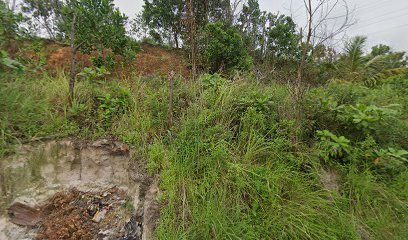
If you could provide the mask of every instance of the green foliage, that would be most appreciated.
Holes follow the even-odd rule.
[[[370,55],[372,55],[374,57],[381,55],[383,55],[387,54],[391,52],[391,50],[390,46],[382,44],[378,44],[380,45],[373,46],[371,49],[371,51]]]
[[[351,114],[352,120],[356,125],[366,131],[374,128],[375,124],[384,122],[387,118],[395,116],[399,112],[391,108],[398,106],[399,105],[392,105],[384,107],[371,106],[367,106],[363,104],[358,104],[355,106],[350,106],[352,112],[348,114]],[[347,111],[345,113],[347,114]]]
[[[297,27],[294,21],[291,17],[283,15],[269,15],[269,22],[273,27],[270,28],[268,32],[268,39],[267,46],[268,50],[272,56],[280,58],[297,58],[299,55],[299,43],[300,37],[297,33]]]
[[[71,108],[69,109],[68,116],[69,118],[76,119],[81,117],[81,115],[85,114],[85,113],[87,110],[87,106],[85,104],[76,102],[73,102]]]
[[[390,77],[407,73],[407,62],[404,60],[405,52],[392,52],[388,46],[384,45],[374,46],[371,53],[367,55],[364,55],[364,48],[367,37],[358,36],[346,43],[344,52],[336,64],[342,79],[349,81],[362,82],[367,86],[373,87],[379,84],[384,80]]]
[[[46,69],[47,61],[46,51],[45,44],[46,44],[44,39],[37,38],[33,38],[29,40],[31,41],[24,44],[20,47],[18,52],[16,56],[16,60],[17,60],[23,64],[28,71],[35,72],[42,72]],[[27,53],[30,53],[31,57],[27,57]]]
[[[16,70],[20,72],[23,72],[25,68],[24,67],[22,64],[17,61],[10,58],[8,56],[7,52],[0,50],[0,69],[4,69],[2,68],[5,67],[11,69]]]
[[[16,14],[9,9],[8,6],[5,1],[1,0],[0,1],[0,48],[4,47],[4,45],[9,43],[12,40],[16,40],[19,36],[23,30],[23,29],[20,28],[19,24],[23,22],[24,18],[22,14],[18,13]]]
[[[243,29],[243,34],[246,38],[247,46],[252,53],[254,52],[256,48],[260,43],[265,41],[264,37],[259,37],[258,30],[263,23],[261,19],[267,13],[261,12],[258,0],[250,0],[242,6],[243,8],[239,18],[241,29]]]
[[[226,83],[227,81],[227,80],[223,78],[218,74],[217,73],[215,74],[206,74],[202,75],[200,79],[202,84],[204,88],[216,88]]]
[[[258,0],[251,0],[244,4],[243,9],[239,17],[239,26],[247,47],[254,59],[261,61],[267,60],[275,64],[279,61],[285,61],[299,58],[299,49],[300,36],[297,34],[296,25],[291,17],[283,15],[269,13],[260,10],[259,4]]]
[[[320,156],[324,158],[326,161],[333,160],[340,160],[345,158],[350,152],[351,148],[350,144],[350,140],[349,140],[343,136],[339,136],[339,137],[327,130],[322,130],[324,131],[317,131],[317,135],[321,141],[318,143],[318,147],[321,152],[320,151]]]
[[[57,31],[58,31],[57,26],[57,19],[60,14],[61,9],[64,5],[62,1],[58,0],[44,0],[40,1],[36,0],[24,0],[22,4],[22,11],[30,16],[35,21],[34,26],[37,29],[44,27],[48,34],[51,39],[56,39]]]
[[[44,75],[15,74],[11,72],[1,73],[0,92],[0,154],[11,152],[14,144],[35,139],[73,136],[84,138],[115,137],[133,146],[137,160],[147,160],[147,171],[160,177],[160,219],[155,235],[159,239],[360,239],[364,237],[375,239],[406,239],[407,234],[407,150],[408,126],[406,122],[408,106],[406,76],[391,77],[382,84],[370,88],[358,83],[331,83],[321,87],[311,87],[305,92],[301,140],[295,153],[291,138],[295,130],[291,117],[291,96],[287,86],[276,82],[260,83],[253,75],[238,74],[232,79],[210,74],[203,75],[200,82],[175,78],[173,89],[173,122],[169,127],[170,86],[168,79],[155,76],[145,77],[129,77],[113,80],[98,79],[98,68],[84,70],[84,79],[78,82],[72,106],[67,103],[67,77],[62,74],[55,77]],[[328,184],[321,171],[330,167],[335,174]],[[125,203],[124,208],[133,209]]]
[[[153,174],[160,174],[161,212],[156,237],[160,239],[226,239],[230,238],[263,239],[360,239],[362,233],[375,239],[402,239],[406,236],[407,170],[407,153],[399,143],[404,135],[395,135],[397,142],[381,134],[378,127],[369,128],[371,137],[366,137],[362,129],[354,128],[353,115],[380,118],[374,125],[396,120],[406,115],[406,108],[401,107],[401,115],[388,114],[386,106],[393,102],[404,105],[404,79],[395,79],[380,88],[367,88],[353,84],[345,85],[334,84],[311,91],[305,104],[308,118],[315,131],[310,136],[305,134],[299,151],[294,153],[290,138],[294,130],[290,120],[290,94],[285,86],[274,83],[259,84],[249,76],[239,76],[228,84],[218,75],[205,75],[202,80],[207,83],[204,89],[197,83],[175,79],[173,104],[174,126],[168,127],[169,86],[167,79],[158,77],[135,78],[105,81],[79,80],[74,105],[68,106],[66,77],[51,78],[46,75],[32,78],[6,73],[0,88],[0,141],[2,154],[12,151],[12,144],[33,138],[75,136],[86,138],[115,136],[133,146],[139,157],[148,159],[147,170]],[[329,163],[339,173],[336,190],[327,190],[319,174]],[[395,126],[402,132],[401,122]],[[319,161],[319,156],[327,161]],[[125,204],[124,208],[133,209]]]
[[[385,155],[392,158],[408,162],[408,160],[403,156],[408,155],[408,151],[404,150],[397,150],[393,148],[387,148],[389,149],[380,151],[381,155],[379,153],[379,156],[383,156]]]
[[[68,121],[61,112],[68,108],[66,102],[59,102],[62,98],[57,97],[57,93],[64,95],[67,91],[65,78],[58,78],[50,79],[45,77],[44,79],[29,79],[25,75],[1,74],[2,81],[0,83],[0,155],[12,150],[12,146],[23,141],[28,141],[34,139],[40,139],[44,137],[63,137],[71,134],[75,134],[78,129],[76,125]]]
[[[85,52],[89,52],[95,48],[99,50],[110,48],[114,53],[122,54],[131,40],[130,38],[126,36],[126,30],[125,26],[127,22],[127,17],[120,12],[118,8],[116,8],[112,0],[81,0],[79,1],[71,1],[67,3],[62,7],[60,15],[58,19],[58,28],[62,38],[67,39],[71,38],[72,22],[75,14],[76,15],[75,28],[75,45],[81,47],[80,49]],[[94,10],[98,8],[98,12]]]
[[[112,124],[114,116],[117,116],[123,114],[129,109],[130,105],[129,101],[130,93],[123,89],[119,89],[122,91],[115,97],[110,95],[109,93],[103,96],[99,96],[97,99],[99,100],[99,104],[98,108],[99,116],[101,120],[101,124],[104,129],[107,130]]]
[[[406,170],[408,162],[408,159],[405,157],[408,155],[408,151],[401,149],[390,148],[392,147],[385,149],[379,149],[374,151],[377,157],[374,162],[378,167],[382,167],[384,169],[381,169],[380,173],[387,174],[391,176],[395,176]]]
[[[217,93],[207,88],[197,103],[191,105],[182,121],[172,133],[151,147],[150,155],[154,162],[150,165],[154,171],[160,170],[162,178],[160,187],[163,191],[163,205],[159,226],[156,233],[158,238],[175,239],[185,238],[190,239],[207,239],[211,238],[224,239],[234,238],[251,239],[266,239],[275,238],[279,239],[324,238],[348,238],[357,239],[357,233],[346,214],[332,205],[323,192],[314,190],[315,180],[307,173],[300,170],[294,157],[290,151],[290,145],[285,132],[279,133],[284,123],[273,122],[262,112],[249,105],[242,114],[236,113],[235,100],[240,98],[242,94],[249,95],[244,89],[262,92],[261,88],[247,83],[230,85],[219,88]],[[236,114],[241,115],[241,122],[235,122]]]
[[[92,68],[84,68],[81,73],[77,74],[82,77],[83,77],[88,81],[92,81],[99,80],[104,77],[110,74],[110,72],[104,67],[98,68],[100,67],[94,67]]]
[[[210,70],[213,73],[220,71],[224,71],[229,72],[234,69],[239,70],[249,70],[252,65],[252,60],[246,49],[239,33],[235,28],[224,24],[220,22],[215,23],[209,23],[204,30],[204,38],[205,42],[203,52],[203,59]]]
[[[257,91],[252,91],[254,92],[250,92],[246,95],[239,99],[237,103],[236,102],[237,109],[238,109],[243,112],[250,108],[252,108],[257,111],[262,112],[266,114],[270,114],[273,109],[272,98],[271,96],[267,94],[263,94]]]
[[[151,35],[156,37],[157,42],[161,42],[165,39],[172,39],[172,43],[177,49],[180,43],[179,43],[182,32],[182,27],[183,25],[181,21],[183,12],[185,8],[185,1],[179,0],[144,0],[143,12],[142,14],[143,22],[147,24],[151,30]]]
[[[358,36],[352,39],[348,42],[346,43],[343,57],[344,65],[342,66],[345,70],[350,72],[350,74],[354,75],[358,74],[358,72],[362,66],[364,62],[363,55],[363,50],[365,43],[367,39],[366,37]]]

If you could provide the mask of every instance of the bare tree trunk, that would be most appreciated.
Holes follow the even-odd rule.
[[[348,8],[346,0],[338,0],[334,1],[328,0],[323,0],[315,1],[315,7],[312,6],[312,0],[303,0],[307,15],[307,30],[306,41],[303,45],[301,41],[301,57],[297,71],[297,76],[294,82],[293,87],[292,100],[294,109],[293,114],[294,114],[293,118],[295,122],[296,132],[293,137],[293,143],[296,149],[299,142],[299,134],[301,129],[302,113],[301,99],[302,97],[302,85],[304,72],[309,54],[309,50],[312,50],[310,54],[313,55],[313,48],[312,44],[320,44],[337,35],[340,34],[354,24],[352,18],[350,18],[350,12]],[[333,20],[338,20],[344,17],[344,21],[339,25],[334,25],[330,32],[323,32],[323,35],[317,33],[318,29]],[[331,16],[336,8],[340,6],[340,3],[344,3],[343,6],[346,12],[345,15],[339,16]],[[303,34],[301,33],[301,37],[303,40]]]
[[[17,0],[13,0],[11,8],[11,11],[14,12],[15,11],[16,1]]]
[[[177,50],[179,48],[178,33],[175,32],[174,35],[174,39],[176,47]]]
[[[192,69],[193,81],[197,80],[196,79],[197,72],[196,65],[196,50],[197,52],[196,45],[196,26],[194,18],[193,4],[193,0],[190,0],[189,3],[189,14],[188,19],[190,34],[191,54],[192,65]]]
[[[74,92],[76,73],[75,75],[76,63],[76,56],[77,48],[75,45],[75,30],[76,17],[77,17],[75,12],[73,18],[71,25],[70,48],[71,46],[71,69],[70,73],[69,90],[69,101],[71,106],[74,100]]]
[[[302,125],[301,123],[302,119],[302,108],[301,104],[302,94],[301,87],[302,89],[302,80],[306,63],[307,55],[308,55],[310,42],[312,35],[313,30],[312,27],[313,16],[311,0],[308,0],[307,7],[306,5],[308,16],[308,24],[307,22],[308,27],[305,45],[302,47],[302,41],[300,45],[302,48],[302,52],[300,61],[297,72],[297,76],[294,83],[293,88],[292,98],[294,110],[293,113],[294,113],[295,129],[296,131],[293,137],[292,142],[296,150],[299,143],[299,136]],[[301,38],[303,38],[302,29],[301,31]]]
[[[225,6],[224,7],[226,10],[225,14],[225,18],[226,22],[230,25],[232,25],[233,21],[233,11],[230,0],[226,0],[225,2]]]
[[[174,88],[174,71],[171,71],[170,75],[169,76],[169,82],[170,86],[169,87],[169,101],[168,118],[168,126],[170,129],[173,125],[173,106]]]
[[[52,40],[56,40],[56,39],[55,35],[53,31],[49,25],[48,23],[48,19],[43,19],[44,24],[43,24],[49,36]]]

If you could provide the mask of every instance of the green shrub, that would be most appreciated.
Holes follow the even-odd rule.
[[[89,68],[85,68],[77,75],[82,77],[87,81],[93,81],[100,80],[106,76],[110,74],[110,73],[106,68],[102,66],[103,67],[95,67]]]
[[[2,50],[0,50],[0,70],[4,71],[3,68],[7,68],[19,71],[20,72],[24,72],[25,67],[19,62],[10,58],[6,52]]]
[[[218,74],[217,73],[215,74],[205,74],[200,78],[202,86],[205,88],[215,88],[224,84],[228,81],[227,80],[223,78]]]
[[[247,49],[245,47],[238,30],[231,26],[229,26],[220,22],[210,23],[204,29],[205,40],[203,52],[203,58],[211,73],[222,71],[230,72],[232,70],[249,70],[252,65],[252,60]]]
[[[320,142],[318,144],[318,149],[319,147],[321,157],[328,161],[331,159],[334,160],[341,160],[345,159],[350,152],[351,148],[350,144],[350,140],[349,140],[343,136],[339,136],[339,137],[327,130],[322,130],[324,131],[317,131],[317,135],[320,139]]]

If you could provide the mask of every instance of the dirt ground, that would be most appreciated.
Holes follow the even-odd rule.
[[[183,57],[183,52],[180,50],[171,50],[146,44],[142,44],[142,51],[137,54],[136,59],[134,64],[136,71],[143,75],[166,74],[172,71],[185,77],[190,76],[190,71],[187,67],[187,62]]]
[[[48,200],[41,206],[34,208],[30,211],[27,211],[30,207],[17,203],[10,207],[9,212],[10,220],[15,223],[21,226],[30,226],[37,229],[36,239],[40,240],[45,239],[54,240],[63,239],[76,240],[99,239],[141,239],[142,234],[141,221],[138,225],[132,215],[135,209],[131,204],[124,191],[115,187],[101,192],[83,192],[73,189],[57,193]]]

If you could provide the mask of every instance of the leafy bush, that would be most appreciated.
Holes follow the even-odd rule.
[[[327,161],[332,160],[344,160],[347,155],[350,154],[351,148],[350,144],[350,140],[349,140],[343,136],[339,136],[339,137],[327,130],[322,130],[324,131],[317,131],[317,135],[320,139],[320,142],[318,143],[318,147],[320,151],[320,155]]]
[[[375,129],[376,125],[384,123],[388,118],[397,115],[398,111],[391,108],[399,106],[397,105],[392,105],[383,107],[379,107],[371,105],[372,106],[367,106],[363,104],[358,104],[355,106],[350,106],[344,111],[340,110],[341,113],[351,116],[352,122],[365,131],[371,130]],[[343,109],[347,107],[348,106],[343,106]]]
[[[378,173],[384,176],[389,176],[392,178],[403,172],[407,170],[408,164],[408,159],[405,157],[408,157],[408,151],[402,149],[388,148],[386,149],[382,149],[374,150],[376,157],[373,163],[376,165],[376,169]]]
[[[25,20],[22,14],[21,13],[17,13],[17,14],[10,10],[5,0],[0,0],[0,46],[1,48],[8,44],[11,40],[14,40],[19,37],[19,35],[25,30],[19,27],[19,25]]]
[[[113,118],[116,116],[120,116],[120,115],[125,113],[125,111],[129,109],[129,100],[130,94],[126,92],[122,92],[119,96],[115,97],[111,96],[109,93],[103,96],[99,96],[97,99],[99,100],[99,110],[98,110],[101,121],[102,126],[106,131],[112,124]]]
[[[6,67],[10,69],[16,70],[20,72],[23,72],[25,68],[24,67],[22,64],[17,61],[10,58],[9,57],[6,51],[0,50],[0,69],[3,69],[1,68]]]
[[[248,93],[240,98],[236,104],[237,109],[243,112],[249,108],[253,108],[258,111],[261,112],[266,113],[270,113],[273,109],[272,96],[267,93],[265,94],[258,91],[251,91]]]
[[[238,30],[233,27],[224,24],[220,22],[210,23],[205,27],[204,33],[205,37],[204,36],[205,42],[203,52],[203,58],[211,73],[222,71],[230,72],[230,71],[235,69],[240,70],[249,70],[252,64],[252,60],[249,55],[248,51],[245,47]]]
[[[204,88],[215,88],[224,84],[228,81],[227,80],[223,78],[218,74],[217,73],[215,74],[204,74],[200,79],[202,84]]]
[[[88,68],[84,68],[78,75],[85,78],[88,81],[92,81],[99,80],[104,77],[110,74],[110,72],[104,67],[94,67],[90,68],[86,67]]]

